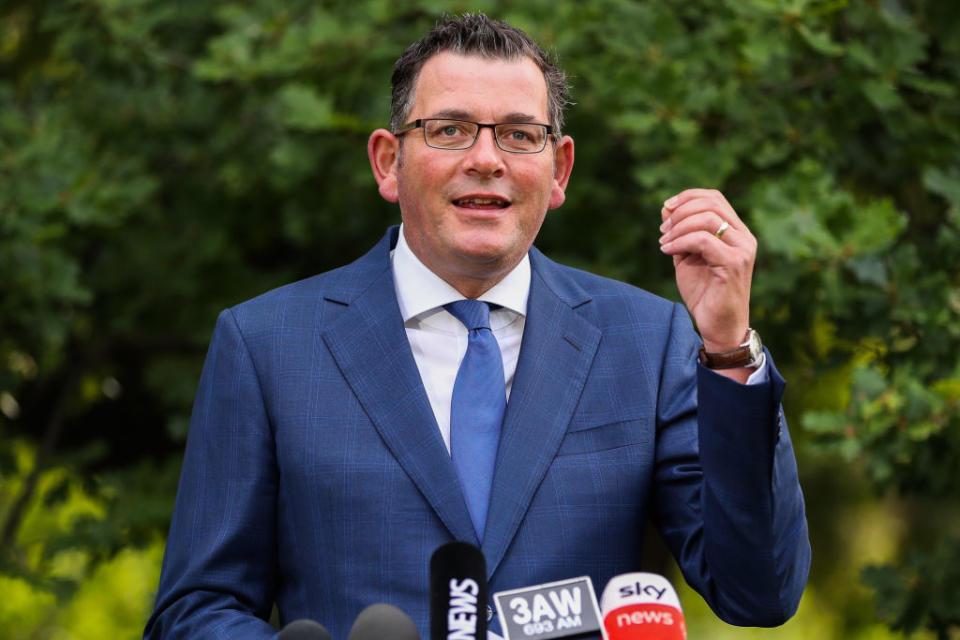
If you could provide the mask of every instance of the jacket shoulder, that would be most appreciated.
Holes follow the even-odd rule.
[[[291,326],[308,322],[312,327],[323,320],[326,312],[332,307],[343,309],[380,278],[391,278],[388,249],[383,251],[382,243],[368,253],[352,263],[275,288],[231,307],[222,312],[233,316],[242,331]]]

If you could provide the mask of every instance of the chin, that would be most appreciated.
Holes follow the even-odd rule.
[[[505,242],[502,237],[484,238],[484,233],[471,233],[469,239],[465,238],[458,244],[457,251],[460,255],[474,262],[481,263],[494,263],[504,261],[511,252],[513,243]]]

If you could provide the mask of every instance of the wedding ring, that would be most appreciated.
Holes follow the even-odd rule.
[[[723,235],[723,234],[730,226],[727,221],[723,221],[714,234],[719,238]]]

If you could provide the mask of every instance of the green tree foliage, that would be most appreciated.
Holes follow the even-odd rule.
[[[6,640],[32,640],[38,638],[73,640],[140,637],[145,619],[149,615],[155,583],[158,579],[163,540],[159,532],[152,532],[150,541],[105,555],[103,537],[95,535],[107,520],[109,509],[129,500],[117,496],[121,492],[143,496],[143,492],[108,479],[93,491],[64,467],[51,467],[40,474],[35,492],[25,510],[13,544],[17,552],[5,555],[0,569],[0,636]],[[9,442],[8,451],[13,454],[13,464],[0,478],[0,514],[9,507],[9,499],[20,491],[35,464],[33,448],[20,440]],[[116,523],[106,527],[114,531]]]
[[[399,52],[447,11],[481,10],[514,23],[557,52],[573,83],[575,104],[565,128],[577,141],[577,162],[566,205],[549,215],[538,244],[554,258],[676,297],[671,265],[656,251],[661,200],[685,187],[703,186],[721,189],[760,238],[752,318],[790,381],[788,409],[804,460],[864,477],[878,495],[899,495],[909,506],[901,553],[862,574],[876,593],[880,618],[907,632],[925,627],[945,638],[960,626],[956,603],[929,594],[956,594],[959,540],[957,512],[960,463],[960,4],[935,0],[506,1],[446,2],[224,0],[213,4],[155,0],[7,0],[0,8],[0,445],[0,628],[23,629],[18,638],[68,637],[86,602],[136,589],[99,571],[117,576],[153,556],[170,516],[180,454],[205,344],[218,310],[282,283],[352,261],[400,216],[379,198],[366,165],[365,138],[388,119],[390,69]],[[811,504],[815,559],[829,558],[825,517],[838,491],[817,477]],[[127,610],[129,620],[145,614],[150,595]],[[72,519],[62,515],[80,504],[89,510]],[[113,629],[97,637],[125,637],[129,631]]]

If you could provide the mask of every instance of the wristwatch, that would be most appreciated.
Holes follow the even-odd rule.
[[[710,369],[727,369],[743,367],[755,368],[759,366],[763,348],[759,335],[753,328],[748,328],[744,341],[738,348],[724,352],[712,353],[706,351],[702,344],[699,350],[699,362]]]

